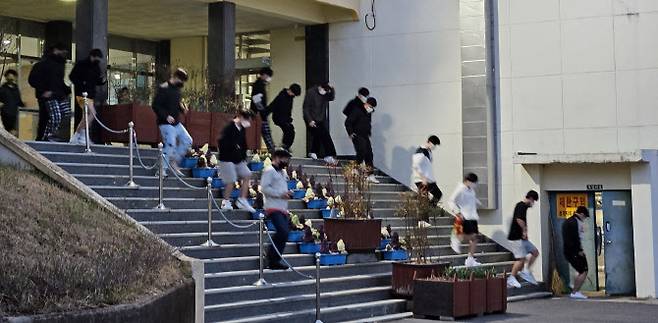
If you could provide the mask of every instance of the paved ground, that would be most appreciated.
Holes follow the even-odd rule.
[[[602,299],[593,299],[582,301],[574,301],[563,298],[552,298],[508,303],[508,314],[490,315],[463,320],[457,322],[512,322],[525,323],[530,322],[534,323],[553,322],[565,323],[572,322],[639,322],[658,322],[658,300],[640,301],[610,298]],[[427,323],[436,321],[413,319],[398,321],[398,323]]]

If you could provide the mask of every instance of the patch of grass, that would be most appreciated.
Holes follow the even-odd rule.
[[[171,250],[151,237],[142,234],[131,224],[108,213],[37,174],[0,166],[0,317],[5,315],[33,314],[84,309],[131,302],[148,295],[156,294],[179,284],[190,276],[188,267],[172,255]]]

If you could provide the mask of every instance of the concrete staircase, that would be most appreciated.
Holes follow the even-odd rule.
[[[67,171],[165,240],[189,256],[201,259],[205,262],[206,322],[314,322],[314,303],[315,291],[314,280],[305,279],[291,271],[265,271],[265,278],[271,285],[264,287],[251,286],[258,279],[258,228],[237,229],[223,220],[218,212],[213,212],[213,239],[221,247],[209,248],[198,246],[207,239],[207,200],[205,191],[187,188],[173,176],[165,179],[164,204],[170,209],[163,211],[152,209],[157,205],[158,181],[154,171],[135,166],[135,181],[140,185],[139,189],[123,187],[128,180],[128,149],[124,147],[106,146],[92,146],[92,154],[84,154],[83,147],[60,143],[45,143],[29,142],[32,147]],[[391,296],[391,262],[372,262],[321,268],[322,321],[327,322],[378,322],[409,317],[406,301]],[[393,214],[400,200],[399,193],[408,189],[384,174],[378,173],[378,178],[382,183],[373,187],[374,217],[383,219],[383,225],[390,224],[396,232],[404,233],[404,222]],[[431,254],[454,265],[464,265],[465,255],[455,255],[448,245],[452,219],[440,218],[433,222],[430,238],[432,242]],[[487,238],[483,236],[477,259],[484,264],[494,266],[501,271],[511,269],[512,255]],[[289,262],[303,273],[314,274],[314,256],[299,253],[297,245],[290,243],[285,247],[285,255]],[[328,180],[328,170],[320,162],[296,158],[290,163],[295,167],[301,163],[306,173],[315,175],[319,183]],[[302,201],[292,200],[289,205],[291,209],[318,224],[322,221],[319,210],[305,210]],[[225,214],[238,225],[255,222],[247,212],[236,210]],[[157,149],[141,149],[141,154],[148,166],[156,162]],[[204,187],[204,180],[185,177],[186,181],[195,186]],[[215,189],[214,194],[219,197],[221,193]]]

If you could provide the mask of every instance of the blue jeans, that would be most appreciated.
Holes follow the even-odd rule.
[[[268,252],[268,263],[271,265],[279,262],[281,258],[274,249],[276,247],[279,252],[283,255],[290,229],[289,220],[287,216],[283,212],[277,211],[273,212],[269,213],[268,217],[271,221],[274,226],[276,230],[275,234],[272,238],[274,245],[270,245]]]
[[[192,138],[182,124],[179,123],[175,125],[164,124],[158,125],[163,139],[163,153],[167,160],[174,162],[178,165],[183,157],[190,148],[193,142]]]

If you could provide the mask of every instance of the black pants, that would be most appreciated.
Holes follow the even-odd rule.
[[[432,198],[432,203],[438,203],[440,200],[442,196],[442,192],[434,181],[434,183],[428,183],[426,187],[423,186],[422,182],[419,182],[415,183],[418,188],[420,193],[427,192],[431,193],[433,197]]]
[[[274,245],[270,245],[267,256],[269,265],[276,264],[282,259],[278,254],[274,248],[275,248],[283,255],[286,244],[290,227],[288,217],[283,213],[279,211],[276,211],[269,214],[268,218],[272,223],[276,230],[275,234],[272,238]]]
[[[357,135],[352,140],[356,153],[356,160],[359,165],[364,162],[369,168],[369,174],[372,174],[372,170],[374,169],[373,158],[373,154],[371,142],[369,137]]]
[[[37,135],[35,140],[40,141],[45,141],[46,139],[44,138],[46,127],[49,117],[49,112],[47,106],[46,101],[42,99],[38,99],[38,105],[39,109],[38,118],[39,118],[38,122]]]
[[[275,125],[281,128],[282,132],[283,132],[282,145],[284,149],[288,150],[290,149],[294,142],[295,136],[295,132],[294,125],[291,123],[280,123]]]
[[[16,130],[17,120],[18,116],[17,115],[13,115],[10,113],[2,113],[1,115],[1,119],[4,127],[6,131],[10,132]]]
[[[308,127],[308,128],[312,135],[312,142],[311,146],[310,153],[316,153],[320,159],[329,156],[336,157],[336,150],[332,139],[326,122],[320,122],[316,123],[316,127]]]

